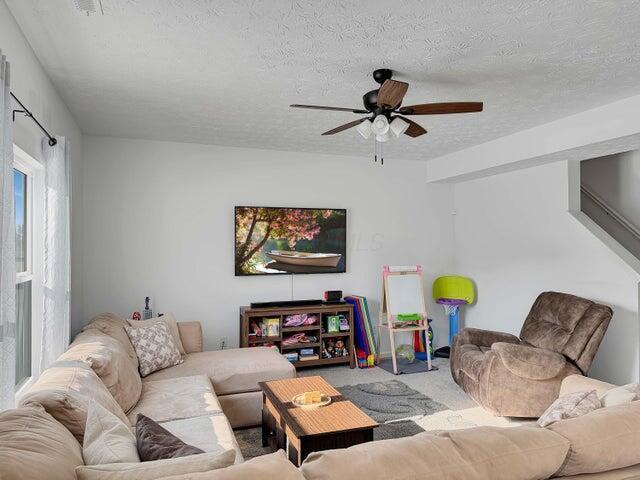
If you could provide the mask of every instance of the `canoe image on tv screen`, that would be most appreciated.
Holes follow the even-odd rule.
[[[323,209],[239,206],[235,208],[235,276],[279,274],[342,273],[346,271],[346,209]]]

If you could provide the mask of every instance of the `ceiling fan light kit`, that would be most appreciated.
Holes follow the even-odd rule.
[[[399,117],[395,117],[391,123],[390,128],[396,138],[400,137],[404,133],[405,133],[409,126],[409,123],[405,121]]]
[[[373,133],[377,136],[381,136],[385,134],[389,131],[389,123],[385,115],[379,115],[374,118],[372,124],[371,129]]]
[[[337,127],[321,135],[332,135],[354,127],[363,138],[368,139],[373,132],[375,141],[374,148],[374,160],[380,159],[383,165],[382,148],[377,145],[404,134],[415,139],[428,131],[412,120],[401,115],[426,115],[481,112],[483,108],[483,102],[456,102],[420,104],[402,107],[402,101],[408,90],[408,83],[392,80],[393,71],[389,69],[378,69],[373,72],[373,79],[381,85],[379,89],[368,91],[363,97],[364,109],[312,105],[292,104],[291,107],[324,110],[349,112],[357,114],[366,114],[370,116]]]
[[[358,125],[356,129],[361,136],[365,139],[367,139],[371,136],[372,132],[372,122],[367,119],[364,121],[359,125]]]

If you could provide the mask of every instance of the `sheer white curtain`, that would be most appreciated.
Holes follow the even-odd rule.
[[[13,149],[12,126],[12,110],[10,96],[10,71],[9,64],[0,50],[0,230],[1,234],[0,243],[0,410],[14,407],[15,377],[16,336],[15,311],[15,282],[16,278],[15,241],[15,219],[13,193]]]
[[[54,147],[49,146],[47,138],[43,139],[42,146],[45,162],[45,224],[44,263],[44,301],[41,360],[40,371],[48,367],[67,348],[70,337],[70,188],[68,162],[69,145],[64,137],[56,137],[58,142]]]

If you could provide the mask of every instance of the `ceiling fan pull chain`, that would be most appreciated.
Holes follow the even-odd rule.
[[[374,150],[373,148],[374,154],[374,162],[377,163],[377,143],[378,143],[375,138],[375,135],[373,138],[373,142]]]
[[[384,165],[383,145],[383,144],[384,143],[380,142],[380,153],[381,165]]]

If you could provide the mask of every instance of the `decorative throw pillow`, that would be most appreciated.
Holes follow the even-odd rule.
[[[139,363],[140,375],[144,377],[155,371],[182,363],[182,358],[178,349],[166,324],[162,322],[158,322],[146,327],[136,327],[124,326],[137,355]]]
[[[183,346],[176,319],[170,311],[160,317],[156,317],[146,320],[133,320],[131,319],[127,320],[129,326],[136,328],[143,327],[147,327],[160,322],[166,323],[174,341],[181,355],[186,353]]]
[[[83,443],[83,457],[86,465],[93,465],[111,463],[131,463],[140,461],[136,446],[136,439],[129,427],[113,414],[97,403],[93,403],[89,408]]]
[[[603,407],[607,407],[625,404],[629,403],[640,398],[640,385],[637,383],[631,383],[626,385],[617,387],[609,390],[599,397]]]
[[[137,448],[141,461],[149,461],[182,457],[206,452],[196,447],[189,445],[184,442],[153,420],[141,414],[138,414],[136,426],[136,434]]]
[[[558,398],[555,402],[553,402],[538,420],[537,422],[540,427],[545,427],[561,420],[579,417],[597,409],[603,407],[594,389],[590,391],[580,391],[568,394]]]

